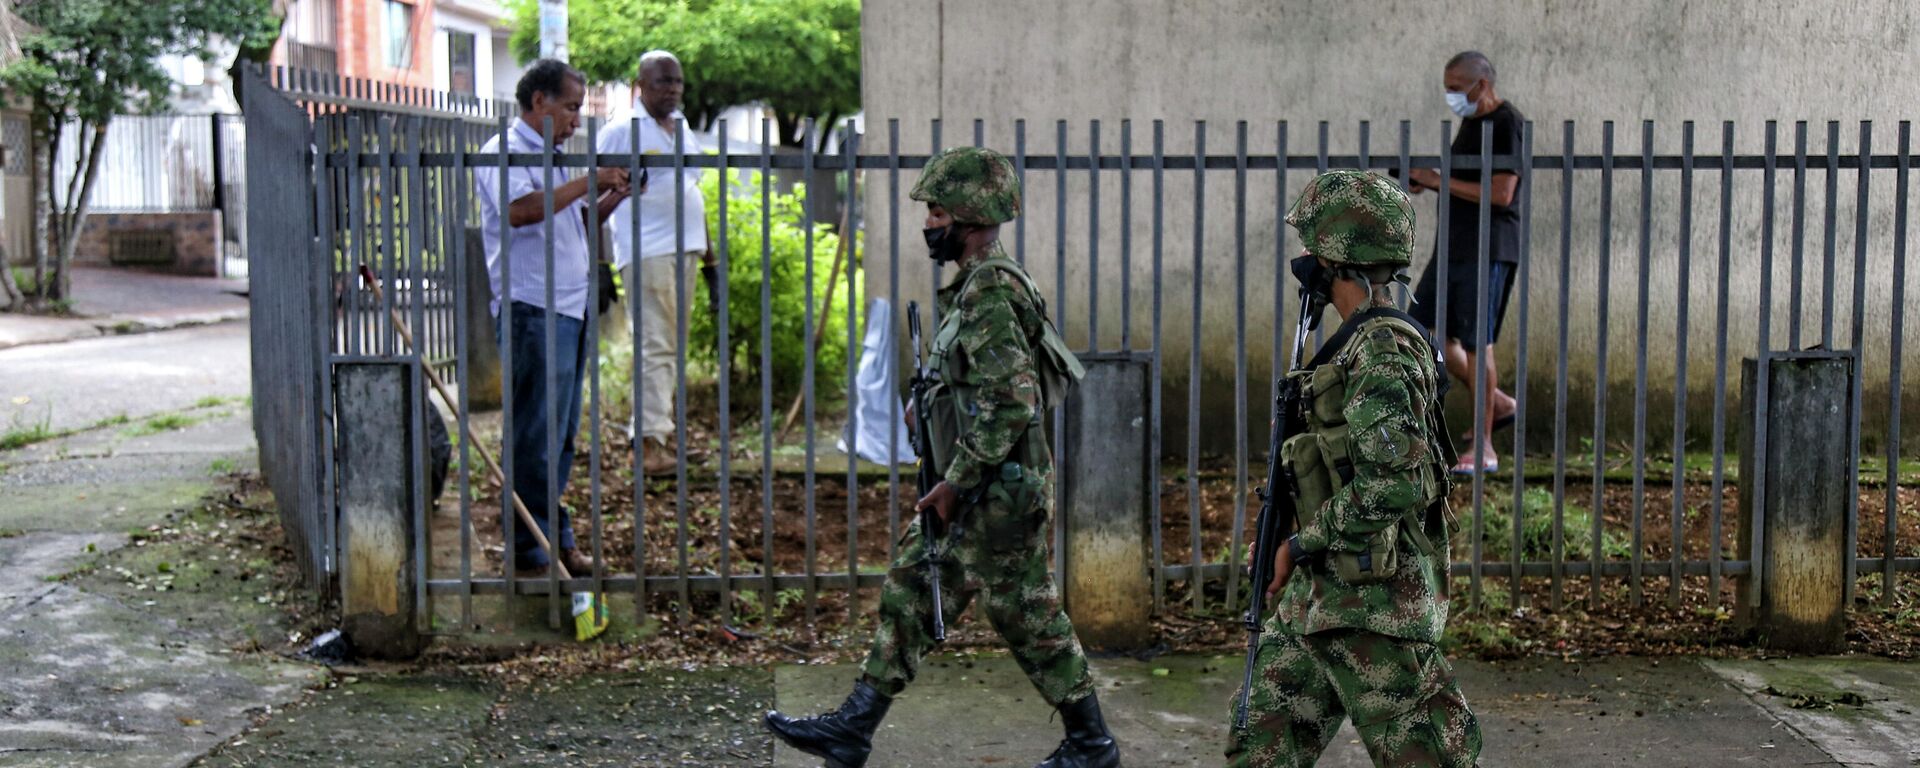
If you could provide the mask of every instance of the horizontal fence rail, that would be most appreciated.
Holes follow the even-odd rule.
[[[1121,123],[1116,134],[1056,122],[1052,151],[1037,149],[1023,120],[991,144],[1011,157],[1025,187],[1025,214],[1000,233],[1006,249],[1033,272],[1061,329],[1081,350],[1149,352],[1153,361],[1151,545],[1157,608],[1181,598],[1197,610],[1236,610],[1265,456],[1255,454],[1300,302],[1282,264],[1299,250],[1282,219],[1304,183],[1326,168],[1515,172],[1520,233],[1502,339],[1492,352],[1516,404],[1512,434],[1493,443],[1500,465],[1456,483],[1453,576],[1465,578],[1469,605],[1535,590],[1544,604],[1607,601],[1730,604],[1724,579],[1756,577],[1734,537],[1760,535],[1739,524],[1729,443],[1742,429],[1737,361],[1778,350],[1841,349],[1857,354],[1849,577],[1920,571],[1913,477],[1902,475],[1902,398],[1910,125],[1874,153],[1872,124],[1826,125],[1824,146],[1810,146],[1808,125],[1643,125],[1624,143],[1612,122],[1593,128],[1525,126],[1517,152],[1452,153],[1455,125],[1398,123],[1390,151],[1374,154],[1367,123],[1333,153],[1329,126],[1219,126]],[[315,255],[327,268],[326,364],[371,360],[423,363],[453,384],[454,482],[418,519],[418,599],[458,598],[463,626],[474,626],[475,595],[549,595],[549,619],[559,620],[567,591],[632,592],[632,611],[771,616],[790,600],[816,622],[826,593],[858,607],[857,589],[880,585],[913,498],[901,496],[898,468],[866,465],[833,446],[860,426],[856,360],[869,300],[886,299],[899,338],[906,301],[928,302],[949,275],[918,257],[917,209],[904,194],[943,139],[938,121],[906,152],[897,121],[879,137],[852,132],[835,154],[814,152],[812,124],[800,149],[730,143],[724,120],[699,154],[588,151],[608,126],[584,125],[567,152],[480,151],[516,119],[495,114],[490,125],[429,99],[416,110],[369,103],[315,118]],[[721,284],[709,303],[692,259],[677,259],[666,289],[622,282],[623,303],[601,317],[599,281],[588,280],[582,446],[567,499],[582,549],[600,556],[593,573],[512,579],[515,519],[472,449],[487,446],[512,467],[499,416],[469,407],[468,393],[497,385],[511,404],[513,382],[476,381],[468,362],[496,353],[472,270],[508,270],[527,257],[546,275],[590,256],[555,252],[553,188],[586,177],[589,201],[602,191],[589,169],[622,169],[669,189],[675,239],[688,242],[684,212],[704,202]],[[647,477],[622,413],[646,401],[650,381],[640,356],[613,358],[614,338],[649,334],[634,296],[650,289],[674,295],[673,446],[681,460],[670,476]],[[475,171],[540,178],[545,252],[472,257],[484,222]],[[1489,181],[1469,218],[1417,196],[1422,244],[1413,271],[1487,273],[1491,261]],[[1448,397],[1478,443],[1488,382],[1477,374]],[[1477,252],[1449,260],[1427,248],[1461,226],[1476,232]],[[642,226],[638,205],[628,221],[586,220],[589,242],[609,242],[608,225]],[[794,187],[840,191],[843,207],[788,195]],[[1448,291],[1436,291],[1437,336],[1447,337]],[[778,424],[791,405],[799,409],[797,443]],[[1493,310],[1502,300],[1482,283],[1474,307]],[[556,523],[564,502],[557,497],[533,514]],[[364,264],[384,290],[377,300],[358,277]],[[696,138],[683,124],[670,133],[680,148]],[[719,351],[691,364],[695,342]],[[417,347],[402,341],[395,318],[411,328]],[[1765,152],[1735,152],[1758,135]],[[1415,136],[1440,151],[1415,154]],[[843,520],[819,503],[844,502]]]

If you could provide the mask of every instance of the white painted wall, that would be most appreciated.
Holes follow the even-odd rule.
[[[1764,120],[1781,119],[1781,147],[1792,151],[1792,120],[1813,120],[1811,151],[1824,152],[1825,120],[1842,120],[1840,153],[1855,153],[1859,120],[1874,120],[1874,150],[1892,151],[1899,121],[1918,115],[1920,6],[1899,0],[1756,1],[1570,0],[1497,1],[1123,0],[1041,3],[1006,0],[868,0],[863,9],[863,89],[868,151],[885,152],[888,118],[900,120],[903,153],[928,150],[930,119],[942,118],[946,145],[971,140],[973,119],[983,119],[987,144],[1011,153],[1015,119],[1026,119],[1028,153],[1053,154],[1057,119],[1069,120],[1068,151],[1085,152],[1090,119],[1102,121],[1102,150],[1117,151],[1122,120],[1131,119],[1135,152],[1151,151],[1152,120],[1166,120],[1166,151],[1192,154],[1196,120],[1205,120],[1208,153],[1232,154],[1237,120],[1249,121],[1249,152],[1272,153],[1278,120],[1290,121],[1290,152],[1312,154],[1319,120],[1329,121],[1332,153],[1356,153],[1359,121],[1372,121],[1371,152],[1396,152],[1399,120],[1413,120],[1414,153],[1435,154],[1444,118],[1440,68],[1451,54],[1471,47],[1487,52],[1500,70],[1500,91],[1535,122],[1538,151],[1560,152],[1562,120],[1579,120],[1576,151],[1598,152],[1602,120],[1616,120],[1615,152],[1638,154],[1641,119],[1657,120],[1656,150],[1678,153],[1682,120],[1698,120],[1697,149],[1718,152],[1720,120],[1738,120],[1737,151],[1759,152]],[[1249,400],[1254,418],[1263,418],[1273,329],[1272,290],[1279,226],[1272,171],[1248,176],[1245,274],[1236,265],[1232,173],[1208,175],[1200,277],[1205,434],[1212,449],[1231,450],[1236,288],[1247,286]],[[1718,178],[1709,172],[1696,178],[1691,270],[1678,282],[1678,175],[1658,174],[1651,207],[1648,431],[1652,446],[1670,443],[1680,290],[1688,295],[1688,388],[1692,434],[1703,440],[1711,405],[1716,299]],[[1575,435],[1590,429],[1596,368],[1600,230],[1597,173],[1579,174],[1571,219],[1570,297],[1559,297],[1559,175],[1542,172],[1534,208],[1529,341],[1534,426],[1550,425],[1559,305],[1571,311],[1569,425]],[[1090,237],[1087,172],[1067,183],[1065,241],[1056,240],[1056,188],[1050,173],[1029,178],[1024,248],[1048,294],[1065,278],[1064,327],[1076,344],[1087,338],[1089,283],[1098,285],[1102,348],[1116,346],[1121,323],[1119,172],[1101,174],[1100,230]],[[1631,437],[1638,311],[1639,176],[1621,171],[1614,184],[1607,379],[1611,439]],[[1191,172],[1167,174],[1163,288],[1169,445],[1184,445],[1185,386],[1195,274]],[[1865,305],[1868,445],[1885,430],[1891,287],[1893,173],[1873,174]],[[1730,397],[1738,397],[1738,360],[1757,346],[1760,260],[1758,172],[1737,176],[1731,266]],[[1151,297],[1149,175],[1134,174],[1130,331],[1137,347],[1147,343]],[[1838,178],[1835,295],[1842,346],[1852,309],[1854,176]],[[1819,341],[1824,175],[1808,175],[1804,320]],[[868,289],[887,296],[890,195],[883,175],[868,174]],[[1776,342],[1783,346],[1789,302],[1791,173],[1780,176],[1772,309]],[[930,279],[918,244],[919,211],[901,211],[902,300],[924,296]],[[1419,197],[1421,240],[1414,273],[1425,263],[1433,228],[1433,195]],[[1519,299],[1517,291],[1500,353],[1510,381]],[[1904,433],[1920,446],[1920,408],[1907,407]],[[1920,318],[1920,286],[1908,285],[1906,313]],[[1310,174],[1294,170],[1287,179],[1290,197]],[[1907,365],[1906,386],[1920,385],[1920,365]],[[914,178],[908,171],[899,185],[901,204]]]

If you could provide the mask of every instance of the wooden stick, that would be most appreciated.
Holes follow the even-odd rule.
[[[854,201],[850,199],[845,204],[839,230],[839,240],[836,246],[834,261],[829,274],[836,276],[853,233],[848,232]],[[803,402],[805,387],[796,395],[777,434],[776,442],[784,441],[793,426]],[[814,328],[814,334],[805,351],[805,355],[812,356],[820,346],[827,323],[823,320]],[[829,311],[838,282],[830,280],[821,312]],[[849,260],[847,274],[850,290],[853,277],[853,266]]]

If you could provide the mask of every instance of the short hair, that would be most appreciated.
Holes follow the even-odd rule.
[[[1445,70],[1451,70],[1459,68],[1476,79],[1484,79],[1491,83],[1495,82],[1496,78],[1495,68],[1486,55],[1478,51],[1470,50],[1455,54],[1447,63]]]
[[[654,64],[664,61],[671,61],[679,65],[680,61],[674,54],[668,51],[660,49],[655,49],[642,54],[638,61],[635,78],[638,80],[644,77],[644,73]]]
[[[551,98],[558,98],[563,95],[566,82],[571,79],[584,87],[586,83],[584,75],[564,62],[553,59],[540,59],[528,68],[517,83],[515,95],[521,110],[533,110],[533,100],[536,93],[544,94]]]

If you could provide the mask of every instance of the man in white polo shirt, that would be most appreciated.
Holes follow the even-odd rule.
[[[714,262],[699,184],[700,169],[684,168],[677,205],[673,169],[651,168],[647,177],[650,181],[633,202],[639,206],[637,268],[631,263],[636,255],[634,213],[624,202],[610,219],[616,267],[622,270],[629,300],[638,302],[639,326],[636,330],[636,358],[643,383],[641,402],[636,405],[635,438],[642,452],[642,468],[648,475],[672,471],[677,464],[673,403],[677,384],[678,323],[683,301],[692,302],[693,278],[698,270],[707,270],[709,282]],[[641,56],[634,81],[635,103],[631,113],[613,119],[599,137],[599,153],[628,153],[637,144],[642,154],[671,156],[676,151],[676,133],[685,119],[680,109],[684,87],[683,67],[672,53],[655,50]],[[683,132],[681,148],[690,157],[702,151],[691,132]],[[676,288],[676,275],[684,279]]]
[[[564,492],[573,462],[573,443],[579,420],[582,373],[588,359],[584,336],[590,262],[585,216],[597,214],[603,221],[630,195],[627,169],[609,168],[597,170],[599,201],[588,200],[588,176],[574,169],[530,167],[512,167],[505,173],[504,208],[501,172],[495,164],[475,166],[475,192],[479,199],[494,313],[499,337],[510,350],[511,417],[506,446],[512,461],[512,486],[574,574],[591,572],[593,564],[576,549],[570,518],[565,508],[558,508],[558,532],[547,529],[548,510]],[[483,156],[500,152],[503,139],[510,154],[541,154],[567,140],[578,129],[585,90],[583,75],[560,61],[542,59],[528,68],[515,89],[521,113],[504,136],[493,137],[480,149]],[[529,530],[516,525],[513,562],[521,575],[543,574],[551,561]],[[549,473],[550,443],[557,448],[557,475]]]

